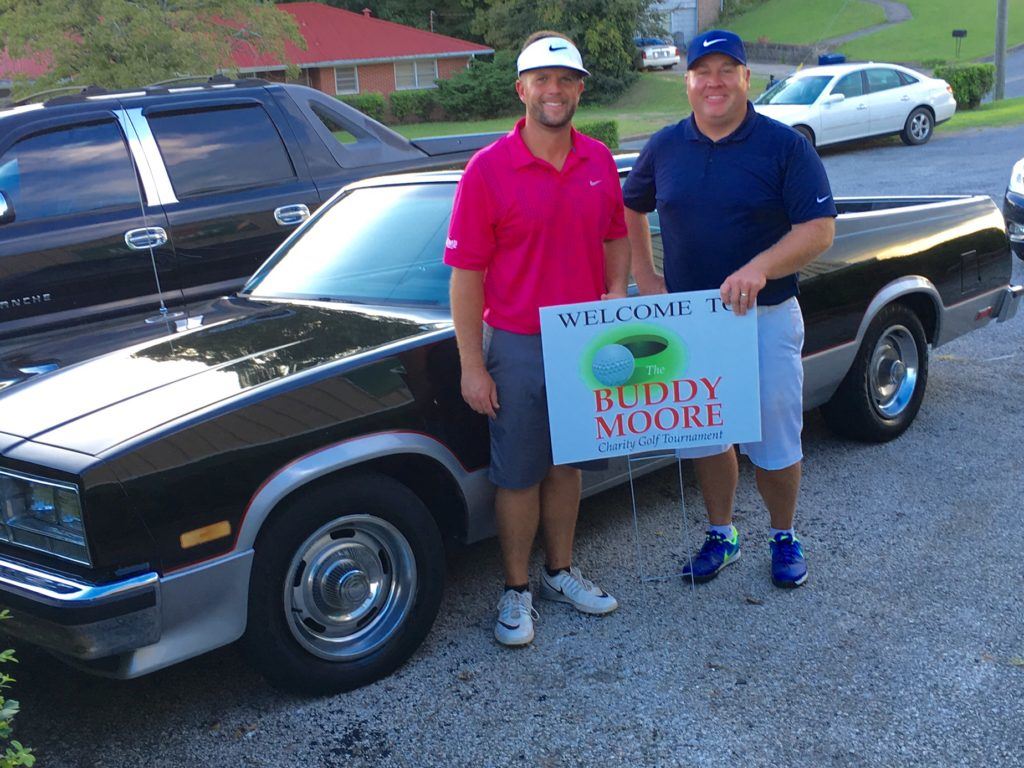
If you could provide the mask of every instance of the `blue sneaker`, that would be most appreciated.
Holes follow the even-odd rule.
[[[739,558],[741,553],[737,528],[733,527],[731,536],[727,537],[716,531],[708,531],[703,545],[698,553],[683,567],[682,576],[689,578],[696,582],[705,582],[714,578],[725,566],[734,562]]]
[[[797,538],[787,533],[778,533],[770,540],[771,558],[771,571],[772,581],[775,586],[783,588],[795,588],[805,583],[808,575],[801,543]]]

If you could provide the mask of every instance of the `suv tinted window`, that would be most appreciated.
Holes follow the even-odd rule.
[[[896,71],[891,69],[868,69],[867,76],[869,90],[873,93],[899,87],[902,85],[899,77]]]
[[[0,188],[13,204],[17,221],[22,222],[128,205],[141,205],[134,167],[119,129],[113,121],[75,126],[37,134],[18,141],[0,157]]]
[[[195,111],[164,112],[147,116],[168,170],[171,181],[180,199],[211,192],[267,185],[295,178],[295,171],[277,130],[260,105],[243,105]]]

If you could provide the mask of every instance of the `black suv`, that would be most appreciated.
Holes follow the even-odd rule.
[[[461,163],[493,136],[409,141],[339,101],[310,88],[254,80],[230,81],[222,79],[199,84],[153,87],[113,94],[92,87],[77,95],[0,110],[0,389],[32,375],[164,332],[193,326],[205,300],[235,290],[308,215],[343,185],[355,179],[398,170],[448,167]]]

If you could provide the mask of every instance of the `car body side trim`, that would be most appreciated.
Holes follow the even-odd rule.
[[[466,502],[466,530],[471,541],[480,525],[474,520],[485,512],[490,513],[493,491],[486,482],[486,470],[470,471],[461,465],[456,457],[442,443],[427,435],[415,432],[395,431],[355,438],[324,447],[303,456],[282,467],[267,479],[250,500],[238,530],[235,547],[236,551],[252,548],[263,524],[272,511],[286,496],[316,479],[343,469],[360,465],[374,459],[404,454],[422,455],[437,461],[457,483]]]

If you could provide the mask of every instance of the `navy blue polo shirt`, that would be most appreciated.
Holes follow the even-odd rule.
[[[837,213],[826,173],[818,155],[806,139],[790,127],[757,113],[748,101],[746,118],[734,132],[716,143],[700,132],[693,117],[655,133],[644,147],[623,188],[625,206],[644,214],[658,209],[664,252],[664,274],[669,292],[717,289],[729,275],[781,239],[793,225],[824,217],[834,217]],[[774,305],[798,294],[797,274],[769,281],[758,296],[758,305]]]

